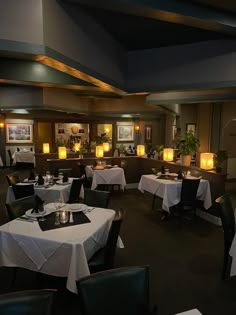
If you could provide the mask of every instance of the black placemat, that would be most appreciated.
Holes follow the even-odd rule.
[[[59,225],[55,225],[56,215],[56,213],[55,212],[45,216],[46,221],[38,221],[40,227],[42,231],[45,231],[54,229],[63,228],[75,225],[88,223],[91,222],[86,215],[82,212],[74,212],[73,215],[73,222],[72,223],[68,222],[64,224],[65,223],[60,223]]]

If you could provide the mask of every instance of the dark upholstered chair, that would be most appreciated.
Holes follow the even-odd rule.
[[[31,195],[14,201],[12,203],[6,204],[6,208],[9,220],[13,220],[25,214],[26,211],[34,207],[35,203],[35,195]]]
[[[73,179],[73,181],[71,187],[69,198],[68,204],[69,203],[79,203],[80,201],[80,194],[81,188],[83,184],[83,180],[81,179]]]
[[[66,168],[68,169],[58,169],[58,173],[62,173],[64,177],[66,175],[68,177],[72,177],[72,169],[70,168]]]
[[[15,174],[8,174],[10,175],[6,175],[6,178],[9,186],[15,185],[20,182],[20,178],[19,175]]]
[[[108,206],[110,199],[110,192],[106,191],[90,190],[92,189],[85,188],[84,191],[84,203],[89,206],[96,207],[104,208],[108,208]]]
[[[200,178],[195,179],[191,179],[183,178],[182,182],[181,195],[181,199],[179,203],[173,208],[174,214],[177,214],[180,220],[189,216],[194,217],[196,213],[196,209],[198,205],[197,194],[198,189],[200,181]]]
[[[110,229],[105,247],[96,252],[88,262],[90,270],[91,273],[100,271],[113,268],[114,266],[114,262],[117,245],[117,242],[121,227],[125,214],[124,209],[119,209],[121,210],[118,210],[115,217],[112,222],[112,224]]]
[[[224,232],[224,261],[222,273],[222,279],[224,280],[228,278],[230,273],[232,258],[229,254],[229,251],[233,240],[235,235],[235,222],[234,211],[230,197],[228,194],[226,194],[216,199],[216,202],[219,212],[222,223],[222,225]]]
[[[12,154],[10,149],[7,150],[8,153],[10,165],[11,167],[13,164],[13,159]]]
[[[92,179],[91,177],[87,177],[86,170],[86,165],[80,164],[78,164],[79,172],[79,177],[82,178],[83,178],[84,182],[84,184],[83,184],[85,188],[91,188],[92,183]]]
[[[34,185],[32,184],[26,184],[24,185],[12,185],[12,187],[15,197],[15,199],[19,199],[23,198],[27,196],[34,195]]]
[[[108,315],[142,315],[155,314],[156,307],[150,312],[149,291],[149,266],[138,266],[136,267],[127,267],[114,269],[96,273],[84,278],[77,282],[81,312],[82,315],[95,315],[99,314]]]
[[[42,290],[35,290],[21,291],[4,294],[0,295],[0,314],[3,315],[51,315],[53,310],[53,301],[56,290],[48,289]]]

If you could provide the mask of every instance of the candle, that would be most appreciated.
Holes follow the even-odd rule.
[[[60,214],[60,221],[63,225],[64,224],[68,222],[68,211],[61,211]]]

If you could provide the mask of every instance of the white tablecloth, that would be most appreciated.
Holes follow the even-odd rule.
[[[111,184],[111,185],[115,184],[120,185],[121,189],[125,190],[124,189],[126,185],[126,181],[123,168],[115,167],[113,168],[101,170],[94,170],[93,173],[93,179],[91,189],[96,189],[97,185],[100,184]]]
[[[138,188],[142,192],[147,191],[158,196],[163,199],[162,209],[169,212],[169,208],[179,203],[180,201],[180,195],[181,191],[182,183],[181,181],[168,180],[162,179],[158,179],[156,175],[142,175]],[[204,208],[207,209],[211,207],[212,203],[211,198],[211,194],[209,182],[207,180],[201,179],[198,190],[197,195],[197,199],[203,200],[204,204]]]
[[[35,194],[45,201],[45,204],[59,200],[62,202],[67,202],[69,199],[71,184],[73,180],[73,178],[69,178],[69,184],[64,185],[60,185],[56,184],[47,188],[43,187],[40,187],[36,185],[34,186]],[[8,189],[6,199],[6,203],[10,203],[15,200],[14,192],[13,191],[12,186],[9,186]],[[84,196],[84,189],[82,185],[80,193],[80,196],[83,200]],[[24,185],[27,183],[22,183],[20,184]]]
[[[202,315],[202,313],[200,313],[197,309],[193,309],[185,312],[182,312],[175,315]]]
[[[229,253],[232,258],[232,262],[230,274],[231,276],[235,276],[236,274],[236,237],[234,237],[231,247],[231,248]]]
[[[16,152],[18,151],[14,152],[13,157],[12,155],[13,161],[13,165],[14,165],[18,162],[23,163],[21,162],[28,163],[32,163],[34,166],[34,168],[36,164],[35,159],[35,153],[30,151],[28,152]]]
[[[77,293],[76,282],[79,279],[90,274],[87,262],[97,250],[103,247],[106,243],[107,238],[111,223],[115,215],[115,211],[110,209],[97,208],[85,214],[92,221],[89,223],[76,225],[68,227],[45,231],[41,231],[38,222],[28,222],[17,220],[11,221],[8,223],[0,226],[0,266],[16,266],[56,276],[67,277],[67,281],[66,288],[72,292]],[[62,209],[66,210],[69,205]]]

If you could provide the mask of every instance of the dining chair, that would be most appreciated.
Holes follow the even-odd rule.
[[[97,251],[92,257],[89,261],[88,263],[91,274],[92,273],[113,268],[114,267],[114,263],[118,239],[121,227],[123,221],[125,216],[125,212],[123,209],[119,209],[116,213],[116,215],[112,222],[105,247]]]
[[[86,165],[80,164],[78,164],[79,172],[79,177],[82,178],[83,178],[84,182],[84,187],[89,188],[91,188],[92,184],[92,178],[87,176],[86,171]]]
[[[57,291],[53,289],[42,289],[40,290],[29,290],[13,292],[0,295],[0,314],[3,315],[49,315],[53,314],[54,298]]]
[[[108,315],[112,314],[113,315],[144,315],[157,314],[157,307],[155,306],[151,308],[149,298],[150,293],[149,274],[149,266],[132,266],[130,267],[124,267],[95,273],[80,280],[77,283],[80,310],[82,315],[95,315],[99,314]]]
[[[181,193],[180,202],[176,205],[173,207],[172,211],[175,216],[179,218],[180,221],[185,218],[191,218],[195,217],[196,213],[196,209],[198,205],[197,194],[197,193],[201,178],[191,179],[187,178],[183,178],[182,182]]]
[[[224,233],[224,260],[222,274],[222,279],[224,280],[228,278],[230,274],[230,271],[232,262],[232,258],[229,254],[230,248],[235,235],[235,220],[234,211],[229,193],[221,196],[215,200],[217,205],[221,220]]]
[[[64,177],[66,175],[68,177],[72,177],[72,169],[71,168],[67,168],[65,169],[58,169],[58,173],[62,173]]]
[[[84,203],[89,206],[96,207],[104,208],[108,208],[108,206],[110,199],[110,195],[111,193],[107,191],[93,190],[86,188],[84,190]]]
[[[68,203],[79,203],[80,201],[80,194],[81,188],[83,184],[83,179],[77,178],[79,179],[73,179],[71,186],[69,197],[69,199]]]
[[[12,185],[13,192],[15,197],[15,199],[19,199],[27,196],[34,195],[35,191],[34,193],[34,185],[32,184],[25,184],[20,185]]]
[[[5,204],[7,213],[9,220],[13,220],[25,214],[26,211],[32,208],[33,210],[35,203],[35,196],[37,195],[31,195],[29,196],[15,200],[11,203],[7,203]]]
[[[10,149],[7,150],[8,153],[10,165],[11,168],[13,164],[13,159],[12,154]]]
[[[20,182],[20,178],[18,174],[8,174],[10,175],[6,175],[6,178],[9,186],[15,185]]]

